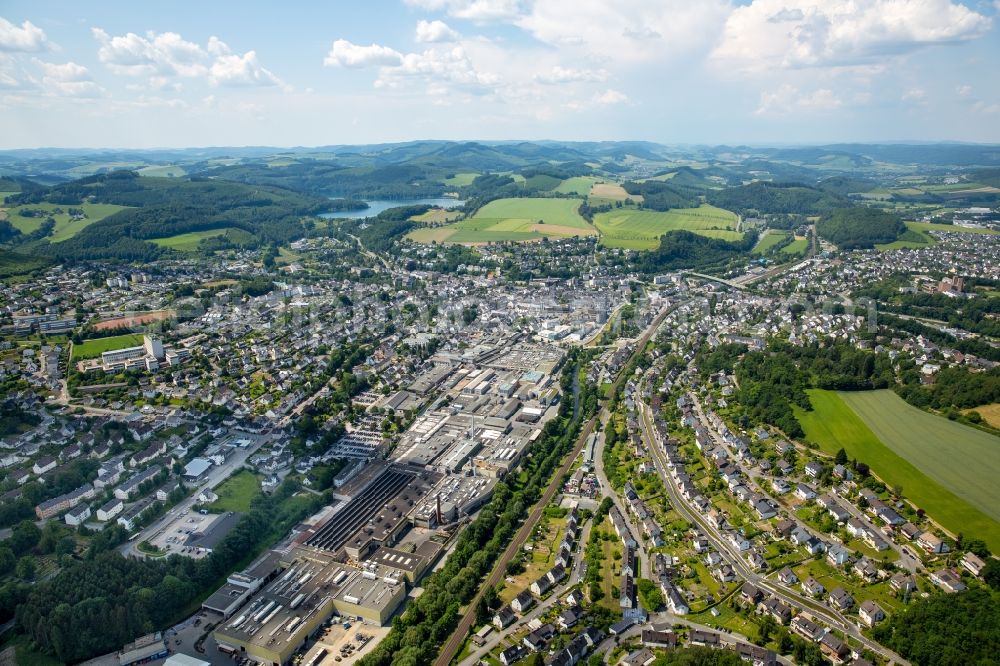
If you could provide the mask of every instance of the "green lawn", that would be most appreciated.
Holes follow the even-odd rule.
[[[1000,501],[995,480],[1000,469],[999,440],[992,435],[919,410],[907,404],[890,391],[840,392],[813,390],[809,392],[814,411],[806,412],[796,408],[796,415],[809,439],[831,454],[843,447],[849,456],[869,464],[874,472],[888,484],[901,486],[904,494],[948,530],[985,539],[993,550],[1000,550]]]
[[[150,239],[150,242],[163,247],[183,252],[194,252],[198,250],[202,240],[221,236],[226,236],[236,243],[245,242],[251,239],[252,235],[241,229],[230,227],[185,233],[163,238]]]
[[[993,229],[981,228],[970,228],[952,225],[932,223],[916,222],[907,222],[906,226],[910,229],[921,231],[934,231],[991,235],[999,233]]]
[[[91,339],[73,346],[72,360],[79,360],[99,357],[103,352],[113,350],[143,345],[143,336],[138,334],[126,334],[122,335]]]
[[[781,249],[779,252],[790,255],[803,255],[808,249],[809,241],[805,238],[799,238],[801,239],[796,239]]]
[[[594,230],[577,212],[582,202],[578,199],[522,198],[494,200],[478,210],[472,218],[432,229],[421,229],[410,233],[408,237],[419,242],[478,243],[490,242],[539,240],[544,237],[559,238],[593,234]]]
[[[220,513],[230,511],[234,512],[245,513],[249,511],[251,502],[260,492],[260,478],[252,472],[245,469],[235,473],[213,490],[220,498],[212,503],[203,507],[211,512]]]
[[[769,250],[789,236],[787,232],[779,230],[767,230],[759,239],[753,250],[754,254],[766,254]]]
[[[23,217],[19,213],[24,210],[45,210],[55,222],[54,228],[48,239],[54,243],[61,242],[73,237],[86,227],[125,208],[119,205],[86,203],[77,205],[69,205],[45,203],[39,203],[12,207],[7,210],[7,216],[10,223],[24,234],[29,234],[40,228],[46,217]],[[68,208],[78,208],[83,210],[87,218],[77,221],[72,221],[68,212]],[[57,213],[57,209],[63,211]]]
[[[737,218],[734,213],[708,205],[703,205],[697,208],[677,209],[664,212],[648,210],[630,209],[619,209],[595,215],[594,222],[601,234],[601,245],[632,249],[652,249],[658,246],[660,236],[671,230],[688,230],[705,236],[733,240],[742,237],[735,231]]]

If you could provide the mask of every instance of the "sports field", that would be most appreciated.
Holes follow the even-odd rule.
[[[767,230],[759,239],[753,250],[754,254],[765,254],[773,247],[783,240],[788,236],[787,232],[776,230]]]
[[[798,238],[798,237],[780,250],[779,252],[790,255],[800,255],[805,253],[808,249],[809,240],[805,238]]]
[[[79,360],[99,357],[105,351],[121,349],[143,345],[143,336],[138,334],[126,334],[124,335],[107,337],[87,340],[79,344],[73,345],[72,360]]]
[[[200,242],[204,239],[222,236],[226,236],[235,242],[244,242],[252,238],[251,234],[241,229],[232,228],[215,229],[185,233],[163,238],[151,239],[150,242],[163,247],[183,252],[193,252],[198,250]]]
[[[511,198],[492,201],[482,208],[471,218],[448,225],[433,228],[419,229],[408,234],[409,238],[419,242],[478,243],[539,240],[544,237],[555,238],[590,235],[596,232],[577,212],[582,200],[577,199]]]
[[[735,231],[737,218],[734,213],[708,205],[703,205],[697,208],[677,209],[664,212],[647,210],[621,209],[598,214],[594,216],[595,225],[601,233],[601,244],[610,247],[633,249],[655,249],[659,244],[659,239],[664,233],[674,230],[688,230],[701,235],[729,240],[738,240],[742,236]]]
[[[984,538],[995,552],[1000,546],[1000,486],[994,482],[1000,470],[1000,439],[992,435],[922,411],[907,404],[891,391],[840,392],[812,390],[809,394],[814,410],[806,413],[796,407],[796,414],[809,440],[831,455],[843,446],[849,457],[868,463],[873,471],[889,485],[899,485],[905,495],[951,532]]]
[[[71,238],[88,226],[112,214],[124,209],[126,207],[110,204],[103,204],[85,203],[77,205],[66,205],[47,203],[37,203],[7,208],[7,218],[11,224],[17,228],[24,234],[29,234],[39,229],[49,216],[55,221],[54,229],[48,238],[50,242],[57,243]],[[78,208],[83,210],[87,218],[80,220],[72,221],[68,212],[70,208]],[[22,210],[45,211],[46,216],[24,217],[19,214]]]

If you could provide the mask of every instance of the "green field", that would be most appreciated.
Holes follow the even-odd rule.
[[[945,224],[918,222],[907,222],[906,225],[909,229],[920,231],[936,231],[945,232],[964,233],[988,235],[994,235],[998,233],[996,230],[985,228],[971,228]]]
[[[780,230],[767,230],[759,239],[753,250],[754,254],[765,254],[776,245],[788,237],[788,233]]]
[[[74,236],[88,226],[125,208],[126,207],[110,204],[103,204],[85,203],[77,205],[66,205],[46,203],[37,203],[7,208],[7,218],[13,226],[20,230],[24,234],[29,234],[40,228],[46,217],[24,217],[18,214],[23,210],[43,210],[49,212],[55,223],[52,233],[48,238],[53,243],[64,241]],[[68,208],[81,208],[84,212],[87,218],[77,221],[72,221],[68,212]],[[59,208],[61,213],[51,212]]]
[[[99,357],[103,352],[111,350],[121,349],[129,347],[139,346],[143,344],[143,336],[138,334],[127,334],[123,335],[91,339],[73,346],[72,360],[79,360]]]
[[[564,180],[555,188],[555,192],[566,194],[576,194],[582,196],[588,196],[594,183],[598,182],[601,179],[590,176],[578,176],[569,178]]]
[[[804,255],[808,249],[809,243],[808,239],[804,238],[798,238],[779,250],[782,253],[790,255]]]
[[[141,176],[156,177],[181,177],[187,174],[184,168],[176,165],[164,165],[162,166],[148,166],[137,171]]]
[[[471,218],[443,226],[416,230],[407,235],[410,239],[420,242],[476,243],[538,240],[544,237],[561,238],[594,234],[594,229],[577,213],[581,199],[511,198],[492,201],[482,208]]]
[[[949,531],[985,539],[994,551],[1000,549],[1000,494],[995,479],[1000,470],[1000,441],[992,435],[922,411],[907,404],[891,391],[839,392],[812,389],[809,394],[814,409],[810,413],[796,408],[796,415],[810,440],[831,455],[843,446],[849,457],[868,463],[874,472],[888,484],[901,486],[904,494]]]
[[[620,209],[598,214],[594,216],[595,225],[601,233],[601,244],[610,247],[633,249],[652,249],[658,247],[660,235],[672,230],[688,230],[701,235],[729,240],[738,240],[742,236],[735,231],[737,218],[734,213],[707,204],[696,208],[671,210],[666,212],[632,209]]]
[[[221,513],[229,511],[241,513],[249,512],[251,501],[261,492],[259,476],[248,470],[244,469],[229,477],[213,491],[218,495],[219,499],[204,506],[207,510],[217,513]]]
[[[198,251],[201,240],[222,236],[226,236],[232,241],[236,243],[246,242],[252,239],[252,235],[242,229],[234,228],[221,228],[187,233],[158,239],[150,239],[150,242],[163,247],[183,252],[191,252]]]
[[[466,173],[457,173],[450,177],[446,178],[442,181],[446,185],[458,187],[463,187],[471,184],[475,178],[479,176],[479,173],[471,172]]]

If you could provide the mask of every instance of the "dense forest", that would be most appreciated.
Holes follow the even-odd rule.
[[[817,223],[817,231],[820,236],[837,245],[839,249],[846,250],[872,248],[877,244],[889,243],[897,239],[907,229],[901,219],[895,214],[872,208],[860,207],[838,209],[823,215]]]
[[[12,204],[30,204],[44,202],[66,205],[80,204],[86,201],[115,204],[129,207],[83,229],[75,236],[63,242],[38,245],[37,253],[61,259],[116,259],[130,261],[147,261],[162,255],[166,250],[145,241],[190,232],[228,228],[244,230],[259,244],[288,242],[303,236],[302,218],[326,210],[328,200],[274,187],[249,186],[221,180],[149,178],[127,171],[119,171],[81,179],[44,189],[25,191],[8,197]]]
[[[837,194],[796,183],[777,183],[758,181],[749,184],[710,192],[707,196],[708,202],[718,207],[744,214],[756,213],[765,214],[791,214],[814,215],[823,214],[846,204],[846,200]]]
[[[627,182],[622,185],[629,195],[639,195],[643,196],[642,207],[659,211],[665,211],[676,208],[686,208],[698,206],[700,202],[697,191],[687,187],[679,187],[674,184],[674,179],[667,181],[657,181],[651,180],[640,182]]]
[[[873,630],[873,637],[917,666],[953,666],[957,664],[978,665],[996,664],[1000,648],[1000,595],[981,588],[975,588],[953,595],[937,594],[925,599],[917,599],[903,611],[892,616]]]
[[[773,339],[767,352],[747,352],[744,345],[724,345],[712,350],[702,350],[696,362],[704,377],[721,370],[735,371],[738,381],[737,399],[751,418],[775,425],[791,437],[803,437],[804,433],[794,414],[793,405],[809,411],[811,407],[806,390],[812,388],[839,390],[863,390],[887,388],[894,385],[894,369],[889,355],[857,349],[845,341],[823,346],[816,344],[799,346]]]
[[[728,241],[721,239],[705,237],[686,230],[669,231],[661,237],[659,248],[636,255],[632,263],[635,270],[645,273],[652,273],[683,269],[697,268],[701,270],[707,270],[725,265],[734,259],[748,254],[756,244],[757,238],[756,232],[746,232],[741,241]]]

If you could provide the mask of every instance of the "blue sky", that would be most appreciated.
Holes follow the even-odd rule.
[[[308,146],[424,139],[640,139],[671,143],[813,143],[837,141],[932,140],[1000,141],[1000,0],[614,0],[422,0],[285,3],[211,0],[197,3],[81,2],[4,0],[0,13],[0,147],[169,147],[239,145]]]

